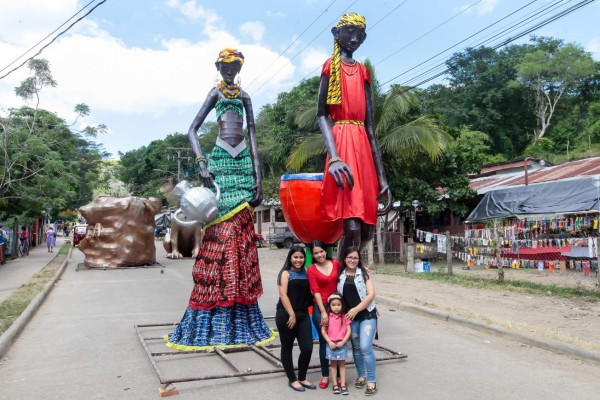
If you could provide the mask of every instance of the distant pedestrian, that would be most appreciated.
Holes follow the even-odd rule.
[[[56,233],[53,229],[52,227],[48,227],[47,233],[46,236],[46,241],[48,249],[48,252],[53,252],[53,249],[56,245]]]
[[[0,264],[4,264],[4,245],[6,236],[6,232],[3,228],[5,227],[1,226],[0,227]]]
[[[19,237],[21,244],[21,249],[20,251],[21,255],[28,255],[29,253],[29,232],[28,232],[26,227],[22,225],[21,230],[21,232],[19,236]]]

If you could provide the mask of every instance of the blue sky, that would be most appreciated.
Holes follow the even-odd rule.
[[[58,86],[42,91],[40,107],[56,112],[69,122],[74,121],[73,107],[80,102],[90,106],[92,114],[80,123],[84,125],[106,124],[110,131],[97,139],[116,159],[118,151],[125,152],[140,147],[174,132],[187,132],[190,124],[217,77],[214,62],[218,51],[225,47],[237,47],[247,57],[242,72],[242,86],[252,97],[256,115],[264,104],[274,101],[278,93],[289,89],[306,77],[318,74],[322,63],[330,54],[332,47],[330,28],[344,10],[361,13],[367,17],[368,39],[355,55],[359,59],[369,58],[374,62],[381,83],[400,75],[392,83],[414,83],[432,75],[426,70],[440,64],[455,52],[477,44],[528,16],[554,9],[546,15],[492,41],[490,46],[578,2],[547,0],[530,1],[504,0],[303,0],[289,1],[261,0],[249,1],[141,0],[108,0],[46,49],[41,56],[49,61]],[[62,0],[0,1],[0,70],[6,66],[63,23],[90,1]],[[533,33],[542,36],[551,36],[578,43],[600,61],[600,32],[595,28],[600,14],[600,2],[596,1]],[[0,81],[0,111],[23,105],[12,89],[27,77],[27,68],[21,68]],[[505,17],[503,21],[460,44],[464,39]],[[95,0],[86,10],[101,2]],[[0,74],[8,73],[17,63]]]

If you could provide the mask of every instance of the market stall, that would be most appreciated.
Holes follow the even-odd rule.
[[[467,242],[466,259],[468,265],[483,265],[494,266],[497,261],[492,225],[496,226],[498,239],[500,243],[500,257],[504,267],[545,269],[568,268],[580,270],[581,263],[572,262],[568,254],[575,248],[584,248],[585,259],[592,269],[597,265],[596,238],[599,232],[598,211],[598,193],[590,178],[569,180],[506,188],[488,192],[468,217],[465,238]]]

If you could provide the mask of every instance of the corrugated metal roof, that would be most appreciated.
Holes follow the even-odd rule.
[[[544,167],[537,170],[528,172],[528,184],[587,178],[591,176],[600,175],[600,157],[591,158],[565,163],[560,165]],[[489,191],[512,187],[525,185],[525,170],[513,173],[496,175],[471,179],[469,186],[479,194],[483,194]]]

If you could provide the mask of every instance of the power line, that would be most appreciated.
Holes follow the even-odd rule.
[[[380,86],[384,85],[417,68],[427,62],[431,60],[464,42],[497,24],[513,15],[517,13],[523,9],[536,2],[538,0],[533,0],[521,7],[498,20],[473,34],[438,53],[417,65],[405,71],[391,79],[381,84]]]
[[[461,51],[469,48],[475,48],[483,46],[506,33],[510,33],[517,30],[517,27],[525,24],[533,19],[539,19],[560,7],[560,3],[564,0],[560,0],[555,4],[553,4],[548,7],[544,5],[524,16],[515,23],[507,28],[506,25],[488,35],[483,37],[484,40],[479,41],[478,43],[469,45],[463,48]],[[447,61],[444,61],[413,77],[402,84],[408,86],[411,82],[428,73],[437,70],[441,68],[445,68]],[[540,13],[539,10],[543,9],[546,8],[544,12]],[[567,3],[571,2],[573,0],[569,0]]]
[[[97,4],[85,14],[76,20],[64,30],[54,37],[50,42],[45,45],[35,54],[21,63],[20,65],[11,70],[3,76],[0,76],[0,79],[2,79],[9,75],[23,66],[29,61],[37,56],[42,53],[42,51],[52,44],[56,39],[65,33],[69,30],[76,24],[94,11],[98,7],[108,0],[102,0]]]
[[[330,23],[316,36],[303,48],[295,55],[274,74],[275,75],[279,74],[283,69],[285,67],[289,64],[307,48],[318,38],[334,23],[351,7],[359,0],[354,0],[343,12]],[[265,81],[258,89],[254,91],[253,95],[260,91],[269,81]]]
[[[309,24],[307,28],[286,47],[271,64],[270,64],[257,76],[246,86],[246,90],[248,88],[259,78],[273,65],[278,61],[287,50],[291,48],[292,45],[298,41],[303,34],[306,33],[309,28],[322,16],[326,13],[329,9],[337,0],[333,0],[313,21]]]
[[[439,28],[457,17],[463,13],[467,11],[482,1],[483,0],[479,0],[465,8],[451,17],[425,33],[406,45],[374,64],[374,66],[377,66],[406,48],[433,32]]]
[[[0,72],[2,72],[18,61],[21,58],[31,51],[40,44],[66,24],[78,14],[90,5],[96,1],[97,0],[92,0],[59,26],[49,34],[45,37],[39,41],[29,49],[22,54],[9,64],[7,66],[0,70]]]
[[[496,50],[536,30],[581,8],[592,3],[597,0],[587,0],[579,3],[550,17],[543,21],[519,33],[515,36],[508,38],[502,42],[490,48],[493,50]],[[414,88],[422,85],[447,73],[450,68],[448,68],[440,72],[417,83],[411,87],[406,90],[410,90]]]
[[[376,26],[381,22],[390,16],[391,16],[394,11],[395,11],[408,1],[409,0],[406,0],[404,1],[389,12],[383,17],[376,22],[367,29],[367,32],[374,28]]]
[[[483,46],[502,36],[506,36],[507,32],[509,34],[517,30],[517,28],[533,20],[537,20],[554,11],[560,7],[560,3],[564,0],[559,0],[558,3],[552,4],[549,7],[543,6],[537,9],[523,17],[514,24],[508,27],[504,27],[484,37],[485,40],[482,40],[477,43],[465,47],[460,51],[470,48],[475,48]],[[411,82],[436,70],[446,69],[446,61],[444,61],[431,68],[414,76],[403,84],[409,85]],[[538,11],[545,8],[544,12],[540,12]],[[567,3],[571,2],[573,0],[569,0]]]
[[[388,13],[373,24],[367,31],[368,31],[388,17],[396,10],[401,6],[409,0],[404,0],[401,4],[397,6]],[[320,69],[321,64],[314,69],[298,81],[296,85],[301,82]],[[300,51],[303,52],[310,44],[326,30],[330,26],[328,26],[304,48]],[[342,15],[353,5],[356,1],[353,3],[342,12]],[[336,18],[330,25],[337,21]],[[257,89],[255,93],[259,90]],[[481,2],[482,0],[477,1]],[[282,70],[280,69],[278,72]],[[259,89],[263,87],[261,86]]]
[[[375,66],[381,63],[391,56],[396,54],[405,48],[413,44],[431,33],[447,23],[461,14],[467,11],[479,3],[484,0],[479,0],[465,8],[450,18],[435,27],[419,37],[384,59],[373,65]],[[296,83],[296,85],[303,81],[320,69],[321,64],[307,74]],[[382,18],[373,25],[374,26],[391,14],[391,12]],[[399,5],[402,6],[406,1]],[[399,6],[392,11],[392,12],[396,10]]]

